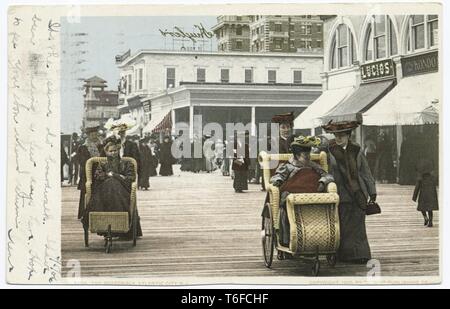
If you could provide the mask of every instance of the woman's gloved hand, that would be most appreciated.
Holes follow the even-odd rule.
[[[373,195],[370,195],[369,199],[369,203],[372,203],[376,201],[376,199],[377,195],[375,194],[371,194]]]

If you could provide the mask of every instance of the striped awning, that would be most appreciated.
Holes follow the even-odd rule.
[[[144,128],[143,132],[146,133],[150,132],[151,133],[158,133],[163,132],[167,130],[171,130],[172,126],[172,122],[171,111],[170,111],[166,114],[152,115],[152,119]]]
[[[152,133],[158,133],[166,131],[167,129],[171,130],[172,129],[172,125],[171,110],[163,119],[152,131]]]

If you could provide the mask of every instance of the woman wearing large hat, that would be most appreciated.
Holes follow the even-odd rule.
[[[318,164],[310,160],[310,155],[312,147],[317,147],[320,143],[320,139],[313,136],[300,136],[294,138],[290,146],[291,151],[294,155],[287,162],[279,166],[270,181],[274,186],[279,187],[281,192],[280,201],[280,243],[288,247],[290,236],[289,222],[286,210],[286,198],[291,193],[302,193],[323,192],[328,184],[334,181],[333,176],[329,174]],[[292,178],[302,172],[301,181]]]
[[[93,168],[93,172],[92,197],[89,202],[81,220],[86,229],[89,225],[89,214],[91,211],[112,212],[130,212],[130,204],[131,186],[136,177],[132,163],[121,159],[120,153],[121,143],[120,139],[113,135],[104,140],[103,149],[108,161],[100,163]],[[137,226],[137,236],[142,236],[142,230],[140,224],[139,216],[138,215]],[[126,236],[126,238],[132,238],[132,228]]]
[[[376,197],[376,191],[375,182],[361,147],[350,140],[352,130],[358,127],[359,123],[355,121],[338,122],[338,123],[331,121],[322,127],[328,133],[334,134],[335,139],[330,141],[329,147],[330,159],[330,172],[333,176],[337,185],[340,199],[339,209],[340,227],[340,247],[338,251],[338,260],[358,263],[366,263],[371,257],[371,252],[367,237],[365,221],[366,211],[368,200],[375,201]]]

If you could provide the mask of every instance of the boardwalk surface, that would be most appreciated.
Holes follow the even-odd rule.
[[[62,192],[62,250],[63,266],[72,258],[79,260],[82,268],[82,276],[101,276],[150,278],[161,276],[310,276],[310,263],[299,260],[274,261],[272,269],[264,268],[260,239],[261,213],[264,197],[258,185],[249,185],[249,192],[242,194],[233,193],[231,178],[216,174],[196,174],[177,171],[175,176],[151,178],[151,191],[138,191],[138,204],[144,236],[134,249],[127,241],[115,241],[111,254],[104,254],[103,239],[91,233],[89,249],[84,247],[82,226],[76,218],[79,194],[75,187],[63,187]],[[437,276],[439,272],[439,214],[435,214],[435,228],[424,228],[422,217],[411,200],[413,186],[378,185],[378,201],[382,208],[382,214],[368,217],[366,222],[373,258],[380,260],[381,276]],[[365,265],[351,265],[338,263],[334,268],[327,266],[324,261],[320,276],[366,276],[368,269]],[[63,277],[68,268],[63,267]]]

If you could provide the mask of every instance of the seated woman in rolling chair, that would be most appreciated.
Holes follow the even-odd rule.
[[[107,159],[105,163],[98,164],[93,170],[92,198],[86,208],[82,221],[84,226],[89,226],[89,212],[93,211],[108,212],[130,212],[130,204],[131,184],[135,180],[136,174],[134,170],[133,164],[127,161],[121,160],[120,156],[121,140],[112,135],[104,141],[104,149]],[[137,237],[142,236],[142,230],[138,219],[137,232]],[[130,228],[130,235],[126,235],[132,237]]]
[[[311,147],[317,147],[320,143],[320,139],[313,136],[303,137],[305,136],[294,137],[293,141],[290,145],[290,150],[293,154],[289,161],[279,166],[270,181],[273,185],[280,188],[280,243],[284,246],[288,246],[290,237],[289,228],[289,223],[286,210],[286,198],[291,193],[311,193],[324,192],[328,183],[335,181],[333,176],[329,174],[318,164],[310,160]]]

